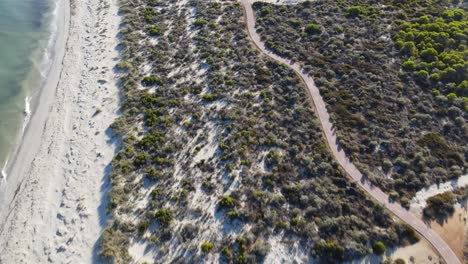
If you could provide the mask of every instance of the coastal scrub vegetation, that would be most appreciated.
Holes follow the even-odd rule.
[[[181,262],[198,263],[218,259],[224,263],[256,263],[264,261],[276,243],[270,241],[285,241],[284,247],[298,243],[305,256],[336,262],[368,254],[377,240],[391,246],[418,241],[418,236],[409,226],[395,222],[386,210],[368,197],[355,183],[349,180],[329,152],[303,83],[288,67],[271,61],[256,50],[245,31],[244,15],[239,3],[227,1],[122,0],[120,11],[123,17],[121,29],[121,61],[118,65],[123,96],[122,114],[112,125],[113,132],[121,138],[120,152],[114,158],[110,175],[111,189],[108,196],[108,212],[112,220],[108,225],[101,240],[101,255],[118,263],[129,263],[134,244],[143,244],[154,262],[176,263]],[[316,36],[325,29],[318,24],[309,28],[311,37]],[[162,29],[158,34],[146,29],[153,26]]]
[[[426,204],[423,210],[423,215],[424,217],[432,220],[437,219],[445,219],[453,215],[455,211],[454,204],[457,202],[461,202],[465,201],[468,197],[468,187],[464,187],[458,189],[454,191],[450,191],[435,195],[427,199]]]
[[[256,26],[267,47],[277,54],[297,62],[313,77],[326,103],[336,130],[341,147],[365,176],[405,206],[416,192],[425,186],[446,181],[466,173],[466,161],[468,153],[466,117],[468,108],[466,32],[467,24],[467,13],[458,1],[436,1],[422,0],[406,1],[390,0],[386,1],[350,0],[330,1],[318,0],[292,5],[279,6],[258,2],[253,5],[257,17]]]

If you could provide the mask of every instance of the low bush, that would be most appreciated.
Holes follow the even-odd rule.
[[[201,249],[203,253],[208,253],[212,250],[214,246],[213,243],[209,242],[203,242],[201,245]]]

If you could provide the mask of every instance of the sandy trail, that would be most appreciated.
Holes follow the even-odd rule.
[[[38,104],[9,172],[7,183],[2,185],[0,225],[0,263],[88,263],[96,260],[96,243],[106,223],[104,197],[107,187],[105,176],[108,171],[108,166],[115,153],[116,145],[110,139],[106,131],[117,115],[118,97],[115,75],[112,70],[118,59],[117,36],[120,19],[117,13],[118,9],[116,0],[98,0],[68,1],[60,1],[59,29],[54,51],[55,55],[50,73],[41,93]]]
[[[268,50],[255,29],[255,18],[252,6],[253,0],[240,0],[245,9],[247,24],[247,29],[252,40],[260,51],[275,60],[288,66],[298,74],[302,78],[308,89],[308,92],[311,97],[324,134],[327,140],[327,144],[336,160],[350,177],[363,189],[370,195],[403,221],[410,225],[433,245],[442,257],[447,263],[454,264],[461,263],[455,254],[442,238],[422,221],[415,216],[399,204],[390,202],[388,196],[376,186],[372,185],[361,173],[347,157],[344,152],[340,147],[334,129],[335,129],[332,123],[324,101],[320,94],[319,90],[316,86],[313,79],[301,69],[299,65],[275,54]]]

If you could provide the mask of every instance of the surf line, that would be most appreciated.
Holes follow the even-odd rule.
[[[1,171],[1,176],[2,180],[1,178],[2,183],[6,183],[7,177],[6,169],[8,164],[9,157],[8,156]]]

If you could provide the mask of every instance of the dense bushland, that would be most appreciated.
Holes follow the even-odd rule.
[[[468,103],[466,81],[467,64],[466,41],[467,16],[464,10],[457,7],[459,2],[418,0],[410,1],[389,0],[385,1],[322,1],[318,0],[294,5],[277,6],[270,4],[254,3],[257,19],[257,29],[269,49],[280,55],[299,62],[308,73],[314,77],[337,129],[337,135],[343,148],[353,161],[369,179],[406,205],[414,193],[425,186],[458,177],[466,172],[466,159],[468,155],[466,116]]]
[[[454,100],[459,96],[464,97],[468,97],[467,63],[465,59],[468,55],[465,50],[466,46],[466,28],[468,28],[468,20],[466,17],[466,13],[462,8],[444,10],[440,15],[429,16],[425,15],[406,23],[400,25],[401,30],[394,35],[395,45],[408,60],[403,63],[403,69],[414,73],[413,79],[420,83],[422,87],[429,86],[433,89],[433,93],[437,95],[441,93],[447,96],[450,100]]]
[[[122,59],[117,68],[122,71],[123,113],[111,128],[122,138],[122,147],[112,163],[111,184],[108,209],[113,221],[106,229],[101,244],[101,255],[119,262],[128,262],[131,258],[128,249],[136,242],[146,243],[156,262],[199,262],[215,257],[227,263],[255,263],[263,261],[271,248],[269,241],[273,236],[286,241],[298,241],[306,255],[336,262],[370,253],[377,240],[391,246],[415,241],[419,238],[409,226],[395,223],[385,209],[370,199],[346,177],[328,151],[301,80],[285,66],[272,62],[258,52],[250,42],[244,29],[243,13],[239,3],[198,1],[141,0],[137,1],[123,1],[121,9],[123,16],[121,52]],[[152,27],[160,28],[156,35]],[[311,27],[311,35],[318,31]]]

